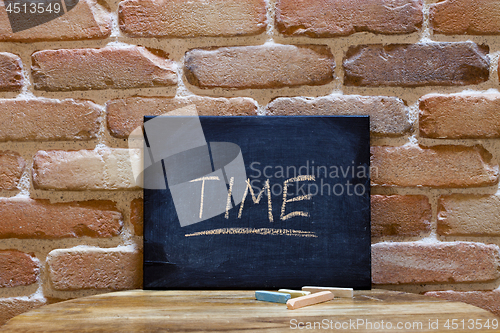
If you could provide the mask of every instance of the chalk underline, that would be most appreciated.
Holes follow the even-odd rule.
[[[219,228],[221,229],[216,229],[197,232],[189,234],[185,234],[185,237],[203,236],[214,235],[222,235],[245,234],[251,234],[264,235],[277,236],[282,235],[286,236],[303,237],[310,237],[317,238],[318,236],[313,232],[300,230],[286,229],[262,228],[257,229],[253,228]]]

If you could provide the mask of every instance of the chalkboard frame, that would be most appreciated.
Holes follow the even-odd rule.
[[[167,185],[167,190],[144,189],[144,289],[262,289],[299,288],[304,285],[323,285],[343,287],[352,287],[356,289],[371,289],[370,199],[369,175],[359,183],[367,187],[363,196],[361,212],[355,219],[359,226],[352,226],[342,231],[354,240],[360,239],[356,251],[350,251],[350,242],[344,241],[335,249],[338,256],[350,256],[348,261],[351,266],[348,270],[343,262],[341,277],[330,270],[332,278],[321,276],[323,261],[332,262],[331,254],[311,257],[317,266],[316,271],[309,261],[301,258],[304,270],[310,270],[309,278],[304,278],[304,274],[300,273],[302,266],[294,266],[293,258],[280,257],[275,260],[268,257],[266,252],[260,253],[270,268],[266,274],[249,274],[247,269],[240,273],[232,272],[226,265],[220,273],[212,270],[200,274],[191,267],[185,270],[179,269],[183,262],[169,259],[170,253],[158,247],[158,242],[150,241],[158,233],[157,228],[163,222],[153,212],[170,200],[166,210],[170,216],[170,222],[175,221],[175,211]],[[270,146],[300,142],[307,139],[303,133],[317,134],[323,138],[315,143],[327,146],[333,142],[338,145],[343,154],[351,154],[362,161],[363,166],[369,168],[369,116],[258,116],[230,117],[202,116],[200,119],[207,142],[235,142],[238,135],[251,132],[243,130],[238,133],[231,132],[228,138],[224,138],[224,128],[237,127],[243,123],[253,122],[257,124],[252,129],[252,139],[236,142],[241,148],[244,160],[248,155],[245,144],[265,145],[266,139]],[[278,279],[272,278],[274,265],[276,269],[287,269],[286,265],[279,265],[278,260],[286,260],[291,267],[287,274],[302,274],[300,278],[280,275]],[[265,241],[276,237],[300,239],[302,237],[258,235]],[[342,203],[352,209],[349,216],[344,212],[345,217],[351,216],[356,209],[356,203],[346,202]],[[325,133],[333,122],[336,132],[334,136]],[[197,228],[207,221],[179,228]],[[326,154],[328,149],[321,148],[314,153]],[[280,214],[275,209],[273,218],[279,220]],[[157,117],[145,116],[145,123]],[[162,195],[162,199],[152,201],[152,197]],[[190,245],[183,245],[182,250],[191,249]],[[147,184],[148,170],[145,170],[145,183]],[[196,249],[195,254],[200,255],[204,251]],[[179,241],[168,236],[167,241]],[[230,237],[220,234],[212,237]],[[255,245],[248,247],[255,251]],[[163,280],[164,275],[172,277]],[[267,266],[259,265],[259,270]],[[302,244],[300,241],[289,244]],[[353,147],[360,151],[354,153]],[[262,209],[255,214],[262,214]],[[222,218],[220,214],[215,220]],[[291,128],[297,132],[291,133]],[[245,163],[248,172],[249,165]],[[176,231],[183,230],[176,227]],[[261,203],[259,207],[266,206]],[[265,251],[270,251],[268,246]],[[357,160],[356,164],[362,163]]]

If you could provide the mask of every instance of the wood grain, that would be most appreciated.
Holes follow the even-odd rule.
[[[253,291],[151,291],[135,290],[104,294],[71,300],[41,307],[13,318],[1,328],[0,332],[166,332],[219,331],[231,332],[244,331],[280,332],[291,331],[291,327],[300,323],[327,321],[333,327],[332,331],[347,331],[335,329],[335,323],[347,323],[359,320],[372,322],[372,331],[365,325],[359,326],[356,332],[382,332],[390,330],[374,329],[376,323],[391,323],[396,327],[397,323],[422,323],[422,329],[403,330],[392,329],[391,332],[450,332],[444,326],[447,320],[457,319],[459,323],[464,318],[465,328],[450,331],[499,332],[500,330],[491,328],[492,321],[496,320],[498,325],[499,318],[484,310],[464,303],[447,301],[420,295],[381,290],[363,291],[356,291],[353,299],[338,298],[328,302],[292,311],[283,304],[263,302],[255,300]],[[467,329],[468,319],[485,323],[489,319],[490,329]],[[429,329],[429,321],[434,322],[439,319],[439,329]]]

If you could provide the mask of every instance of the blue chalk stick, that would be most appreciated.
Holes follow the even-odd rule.
[[[267,291],[256,291],[255,294],[255,298],[258,300],[270,302],[281,303],[286,303],[291,297],[291,295],[286,293],[273,292]]]

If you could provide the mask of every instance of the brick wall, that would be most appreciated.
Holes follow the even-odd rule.
[[[498,68],[500,51],[500,2],[491,0],[206,0],[202,1],[166,0],[80,0],[77,6],[57,20],[12,34],[2,2],[0,10],[0,325],[16,314],[48,303],[115,290],[141,287],[142,193],[131,177],[126,138],[146,114],[159,114],[194,103],[202,115],[371,115],[372,164],[379,169],[372,177],[373,287],[424,293],[477,305],[500,315],[500,276],[499,272],[500,200],[498,193],[500,150],[500,101]]]

